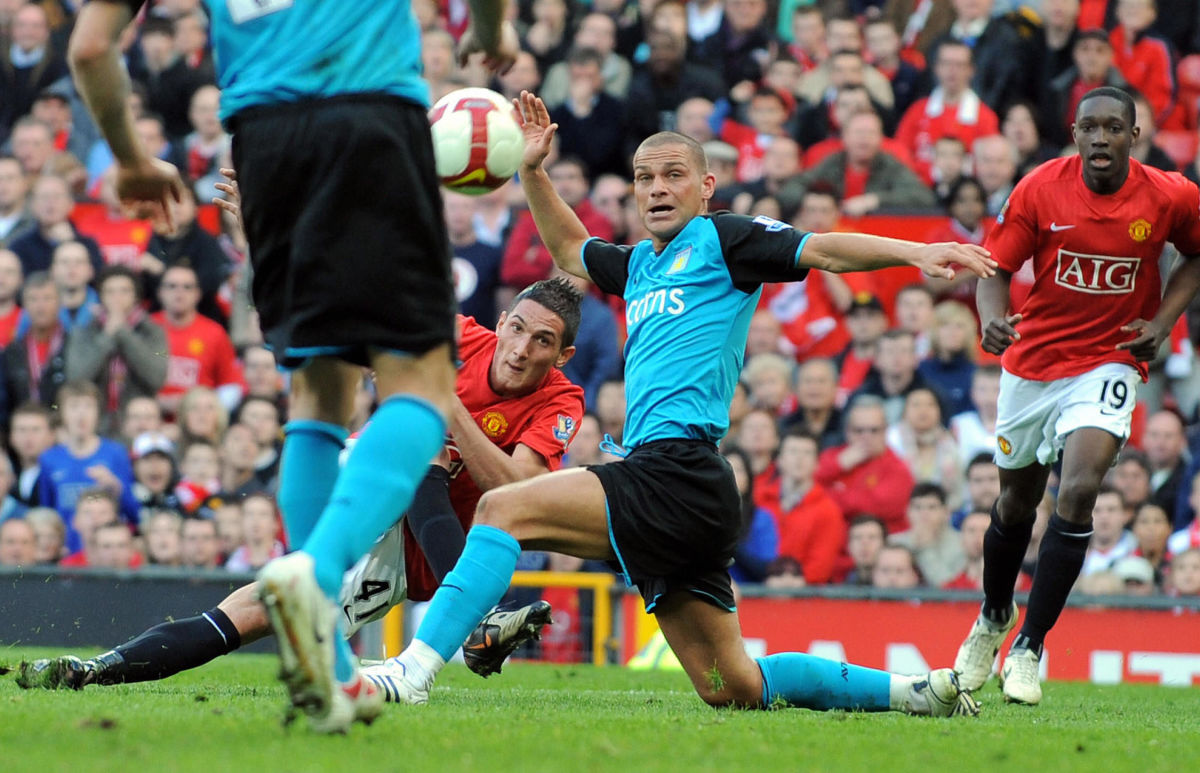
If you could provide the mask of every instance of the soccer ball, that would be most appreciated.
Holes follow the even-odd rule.
[[[446,188],[461,193],[476,195],[484,194],[501,186],[516,172],[524,151],[524,135],[517,123],[513,107],[503,96],[486,88],[465,88],[451,92],[440,99],[429,112],[437,174]]]

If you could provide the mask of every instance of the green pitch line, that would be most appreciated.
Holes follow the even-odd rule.
[[[614,771],[638,773],[645,771],[857,771],[882,772],[956,770],[1140,771],[1194,769],[1200,747],[1200,690],[1138,685],[1107,687],[1070,683],[1048,683],[1043,704],[1035,709],[1004,705],[993,682],[980,693],[985,712],[979,719],[937,720],[896,715],[824,714],[789,709],[767,712],[714,711],[702,705],[681,673],[636,673],[617,668],[510,664],[502,675],[483,681],[458,665],[447,668],[425,707],[390,707],[371,728],[358,726],[346,737],[316,737],[297,725],[283,729],[284,691],[274,679],[275,658],[239,654],[162,682],[58,693],[21,691],[10,676],[0,678],[0,768],[10,773],[22,771],[252,771]],[[0,664],[57,653],[44,650],[0,650]]]

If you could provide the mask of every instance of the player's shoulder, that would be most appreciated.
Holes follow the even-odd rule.
[[[1130,173],[1141,183],[1153,190],[1173,199],[1179,196],[1194,193],[1197,188],[1196,184],[1189,180],[1177,171],[1167,171],[1141,163],[1134,159],[1130,159],[1131,168]]]
[[[553,401],[560,403],[578,403],[580,413],[582,414],[584,403],[584,390],[572,381],[559,368],[552,368],[540,389],[534,393],[540,400]]]

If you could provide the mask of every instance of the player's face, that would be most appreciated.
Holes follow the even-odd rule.
[[[1128,171],[1130,150],[1139,133],[1139,129],[1131,124],[1120,101],[1109,97],[1093,97],[1080,103],[1072,129],[1074,140],[1083,162],[1083,175],[1090,188],[1106,191],[1114,189],[1123,183]]]
[[[558,367],[566,362],[574,351],[573,347],[563,349],[564,323],[559,316],[533,300],[523,299],[511,311],[503,312],[497,326],[497,347],[489,372],[490,385],[497,394],[505,396],[519,396],[532,393],[542,382],[552,367]]]
[[[707,203],[715,189],[715,176],[711,174],[700,175],[688,146],[681,144],[666,144],[639,149],[634,160],[634,191],[640,218],[651,235],[656,249],[662,249],[692,218],[707,211]]]

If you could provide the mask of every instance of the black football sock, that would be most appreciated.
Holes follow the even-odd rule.
[[[1001,523],[997,511],[997,505],[993,504],[990,525],[984,536],[984,554],[983,587],[986,596],[981,612],[988,620],[998,625],[1007,622],[1011,609],[1015,585],[1032,535],[1033,519],[1024,522],[1006,525]]]
[[[1083,565],[1092,533],[1092,524],[1072,524],[1056,514],[1051,517],[1039,551],[1038,565],[1030,595],[1026,616],[1019,635],[1014,641],[1013,649],[1027,648],[1041,654],[1045,637],[1057,620]]]
[[[95,683],[110,684],[158,680],[201,665],[237,649],[241,644],[239,632],[226,614],[217,607],[198,616],[164,623],[151,628],[139,636],[109,652],[92,659],[97,669]]]
[[[453,568],[464,549],[466,538],[463,527],[454,511],[449,495],[449,472],[440,466],[432,465],[417,489],[407,514],[408,524],[434,575],[440,583]]]

